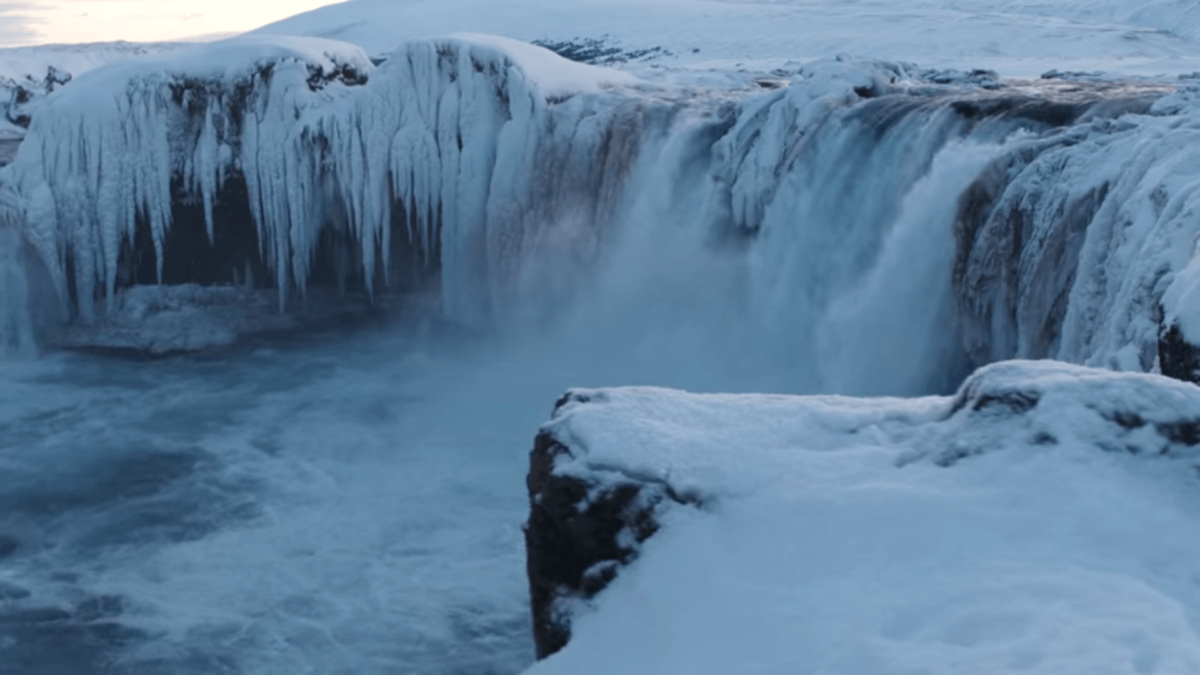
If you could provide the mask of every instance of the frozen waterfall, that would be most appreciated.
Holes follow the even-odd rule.
[[[807,64],[776,89],[721,90],[640,82],[627,73],[571,63],[539,48],[488,36],[462,36],[408,43],[376,67],[358,49],[326,41],[267,38],[243,39],[102,68],[45,99],[13,164],[0,170],[0,195],[12,205],[3,273],[12,278],[17,247],[37,256],[63,309],[77,323],[104,323],[128,286],[156,283],[270,286],[284,310],[316,284],[373,295],[433,286],[447,318],[476,327],[509,331],[570,330],[571,340],[622,341],[640,333],[677,344],[681,359],[721,350],[731,358],[773,365],[787,390],[906,394],[948,390],[974,365],[1005,358],[1050,356],[1122,369],[1153,370],[1162,320],[1193,311],[1162,300],[1196,295],[1168,290],[1193,255],[1196,172],[1186,168],[1197,114],[1192,91],[1157,85],[1072,82],[1004,83],[987,74],[926,73],[911,65],[841,59]],[[15,321],[26,286],[9,282],[3,292],[5,344],[28,346],[32,332]]]

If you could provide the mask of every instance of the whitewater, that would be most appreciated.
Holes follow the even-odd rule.
[[[664,599],[692,618],[708,611],[750,618],[782,584],[795,584],[794,601],[836,603],[832,627],[802,633],[820,673],[947,673],[991,663],[992,672],[1185,673],[1198,662],[1196,575],[1180,512],[1196,505],[1184,482],[1161,469],[1064,455],[1030,459],[891,483],[879,436],[850,444],[847,463],[806,458],[808,509],[794,533],[822,550],[798,568],[817,580],[862,557],[845,539],[893,537],[864,555],[899,558],[881,583],[870,565],[850,565],[849,581],[827,589],[761,560],[752,582],[706,596],[638,590],[752,561],[723,553],[717,535],[734,531],[749,550],[778,509],[769,490],[706,526],[683,526],[612,601],[614,619],[588,619],[577,650],[535,666],[522,527],[529,507],[525,481],[532,438],[566,388],[651,385],[695,391],[906,396],[951,395],[976,366],[1012,358],[1052,358],[1119,371],[1154,372],[1161,327],[1173,323],[1198,340],[1196,239],[1200,176],[1192,166],[1200,106],[1188,73],[1200,67],[1196,14],[1188,3],[912,3],[903,13],[911,25],[940,26],[952,16],[964,32],[940,45],[896,30],[874,45],[866,36],[896,19],[876,4],[660,2],[641,21],[622,3],[578,2],[578,16],[524,2],[457,21],[469,5],[356,1],[305,14],[242,39],[205,46],[107,47],[77,62],[75,79],[27,106],[32,124],[3,129],[21,143],[0,181],[0,673],[431,673],[606,672],[695,672],[701,650],[647,662],[652,644],[605,663],[605,636],[636,642]],[[1113,634],[1099,660],[1082,660],[1008,629],[1050,587],[1062,601],[1028,623],[1042,627],[1090,614]],[[579,64],[514,39],[581,43],[573,20],[604,15],[595,35],[630,62]],[[708,667],[766,673],[788,664],[784,628],[760,637],[760,661],[718,648]],[[1098,591],[1065,582],[1071,570],[1130,540],[1145,554],[1115,559]],[[960,570],[1001,555],[1015,540],[1009,596]],[[908,602],[881,630],[888,649],[856,654],[855,629]],[[682,620],[670,641],[723,645],[715,627]],[[768,25],[805,16],[812,36],[756,38]],[[30,71],[58,58],[52,50],[14,53]],[[1087,626],[1058,634],[1064,644],[1087,645]],[[951,540],[968,542],[940,560],[924,554]],[[997,41],[1017,34],[1030,50],[1019,56]],[[1036,78],[1050,69],[1107,71]],[[1133,630],[1148,615],[1159,629]]]

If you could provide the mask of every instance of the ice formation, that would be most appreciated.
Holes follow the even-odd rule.
[[[462,323],[491,326],[555,314],[590,270],[643,274],[662,256],[683,257],[680,241],[703,253],[695,263],[726,289],[720,299],[752,335],[752,346],[807,365],[792,384],[800,390],[916,394],[950,387],[973,366],[1010,357],[1051,357],[1124,369],[1152,371],[1164,316],[1190,316],[1194,293],[1166,291],[1189,262],[1196,226],[1187,156],[1195,113],[1192,91],[1159,85],[1045,80],[1036,84],[1004,83],[989,73],[926,72],[905,64],[839,59],[809,63],[773,92],[641,84],[627,73],[576,64],[529,45],[489,36],[464,35],[409,42],[376,67],[353,46],[291,38],[246,38],[99,69],[45,101],[15,162],[0,177],[30,241],[49,268],[59,295],[88,323],[115,307],[118,288],[145,283],[263,284],[269,278],[282,306],[311,283],[355,284],[370,293],[436,274],[445,315]],[[613,241],[635,241],[646,230],[666,232],[635,257]]]
[[[1179,315],[1192,316],[1196,306],[1182,290],[1166,293],[1194,256],[1200,198],[1188,148],[1196,142],[1194,92],[1187,88],[1155,103],[1146,113],[1086,124],[1044,141],[1052,145],[1036,156],[1016,154],[1005,158],[974,186],[963,211],[958,232],[964,249],[956,277],[973,348],[981,349],[980,362],[1009,358],[1053,358],[1124,370],[1147,371],[1154,369],[1166,295],[1167,326]]]
[[[363,282],[369,291],[379,278],[386,280],[394,225],[404,227],[428,260],[436,249],[447,272],[446,305],[451,314],[468,316],[478,311],[460,280],[484,268],[483,250],[507,245],[502,224],[478,225],[518,217],[517,205],[531,198],[527,177],[530,154],[555,139],[554,129],[544,129],[547,106],[570,97],[559,68],[576,87],[600,81],[629,82],[625,75],[593,72],[566,61],[539,68],[537,49],[484,40],[446,40],[411,43],[376,70],[361,52],[341,44],[279,39],[239,40],[158,61],[141,61],[88,74],[62,96],[49,101],[32,128],[11,175],[26,203],[25,218],[64,291],[68,272],[75,278],[72,294],[85,321],[97,316],[93,296],[112,304],[122,266],[122,247],[132,244],[140,224],[147,228],[161,281],[175,201],[192,196],[202,204],[205,230],[211,244],[214,236],[214,207],[231,180],[242,181],[258,244],[283,299],[293,286],[304,290],[324,226],[334,221],[354,244]],[[594,134],[571,150],[587,158],[603,140],[604,125],[586,119],[603,111],[583,110],[577,122]],[[549,81],[541,89],[526,72]]]

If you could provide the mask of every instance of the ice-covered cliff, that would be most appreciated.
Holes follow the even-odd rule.
[[[1007,358],[1056,358],[1123,370],[1148,371],[1155,368],[1160,335],[1182,319],[1186,324],[1199,308],[1183,290],[1188,278],[1179,276],[1196,254],[1198,192],[1192,150],[1196,142],[1195,90],[1188,87],[1156,103],[1146,113],[1074,128],[1037,156],[1015,154],[994,165],[967,191],[956,227],[960,250],[955,276],[959,302],[967,323],[968,345],[982,362]]]
[[[607,80],[630,83],[628,76],[591,70],[563,61],[543,67],[548,55],[528,47],[480,38],[412,43],[376,71],[364,54],[346,45],[310,40],[239,40],[89,73],[62,95],[46,101],[4,183],[17,193],[28,235],[53,269],[63,298],[70,296],[83,321],[95,319],[97,302],[112,304],[118,286],[132,283],[233,282],[270,274],[283,305],[293,287],[303,291],[318,259],[369,289],[389,278],[392,249],[410,245],[421,250],[402,263],[447,267],[446,304],[450,312],[472,317],[485,285],[464,283],[506,255],[486,256],[485,249],[522,245],[503,233],[504,224],[546,204],[529,205],[543,187],[559,193],[622,175],[628,152],[605,120],[615,109],[600,105],[561,106],[577,88],[596,89]],[[556,165],[556,186],[530,185],[535,160]],[[567,108],[548,129],[547,107]],[[611,166],[591,161],[612,151]]]
[[[1170,288],[1194,255],[1193,179],[1187,151],[1198,114],[1191,86],[1062,77],[1009,83],[988,72],[924,71],[910,64],[840,59],[816,62],[733,88],[639,81],[628,73],[576,64],[537,47],[499,38],[465,35],[407,43],[377,67],[357,48],[322,40],[246,38],[99,69],[46,99],[15,162],[0,173],[0,186],[28,245],[38,252],[64,307],[85,324],[114,314],[122,287],[163,282],[273,287],[281,309],[313,284],[373,293],[435,287],[445,316],[477,327],[538,330],[559,323],[664,322],[686,315],[691,334],[723,333],[731,350],[765,355],[779,364],[792,390],[917,394],[951,388],[973,366],[1004,358],[1047,356],[1123,369],[1155,370],[1160,336],[1177,324],[1187,334],[1195,294]]]

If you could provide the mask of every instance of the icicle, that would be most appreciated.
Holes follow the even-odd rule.
[[[211,98],[205,110],[205,116],[195,152],[190,162],[194,172],[192,181],[193,189],[200,194],[204,213],[206,231],[210,245],[214,242],[214,234],[213,209],[217,191],[223,182],[221,158],[217,132],[214,126],[214,102]]]
[[[323,227],[340,227],[359,250],[363,283],[373,293],[376,278],[390,281],[393,201],[407,211],[408,236],[427,264],[440,252],[446,310],[457,319],[480,322],[488,315],[488,238],[521,225],[513,210],[525,203],[519,195],[536,163],[538,133],[547,127],[547,96],[514,59],[513,44],[491,38],[481,41],[448,39],[410,43],[375,72],[366,86],[347,86],[334,82],[312,85],[311,72],[334,73],[343,70],[327,56],[280,48],[281,56],[210,68],[203,59],[164,66],[149,59],[88,75],[48,102],[38,116],[14,167],[23,174],[20,191],[29,205],[42,184],[48,187],[54,209],[38,210],[40,241],[54,251],[58,281],[64,283],[63,264],[73,264],[79,314],[90,320],[97,315],[95,284],[102,281],[108,308],[113,305],[122,248],[135,237],[140,222],[148,228],[159,282],[163,279],[168,230],[172,227],[173,183],[188,191],[201,204],[208,243],[215,240],[214,207],[229,174],[237,170],[244,178],[260,254],[274,277],[282,309],[293,286],[304,294]],[[553,72],[573,66],[539,50],[534,60],[550,58]],[[349,58],[361,72],[371,67],[359,52]],[[344,215],[344,222],[326,223],[327,212]],[[496,159],[512,150],[515,154],[499,166]]]

